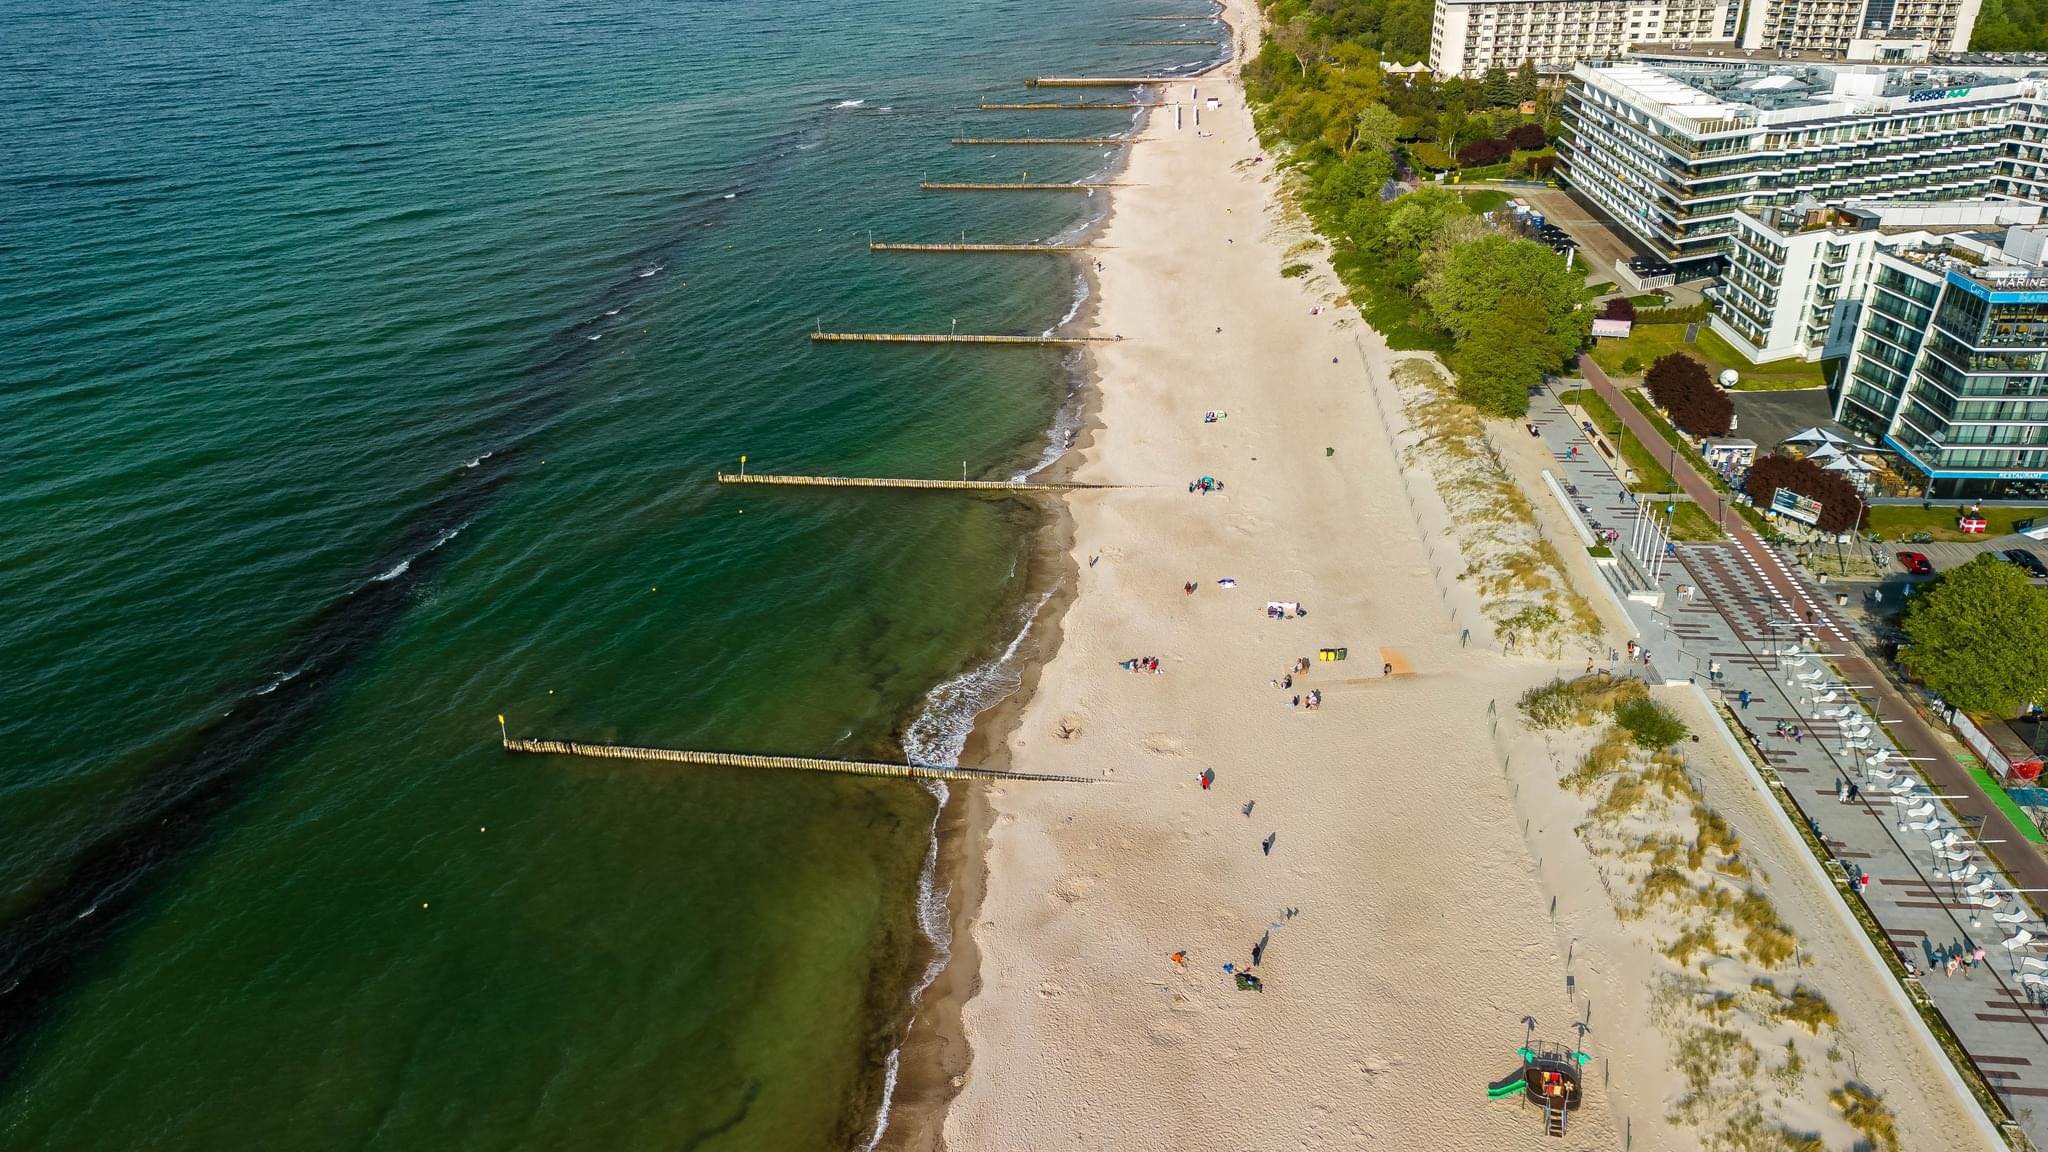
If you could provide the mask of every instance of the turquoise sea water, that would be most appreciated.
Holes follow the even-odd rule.
[[[951,149],[949,135],[1118,131],[1123,113],[975,114],[976,98],[1022,99],[1028,73],[1187,66],[1205,49],[1128,47],[1180,27],[1121,17],[1198,7],[1069,0],[966,6],[932,3],[177,3],[130,6],[20,0],[0,44],[0,770],[0,1146],[31,1148],[816,1148],[864,1144],[927,948],[915,920],[935,801],[914,785],[504,756],[493,716],[526,734],[755,751],[869,755],[946,754],[980,697],[981,669],[1028,612],[1019,577],[1035,512],[1011,503],[899,494],[719,492],[709,477],[744,453],[761,470],[1002,477],[1037,464],[1071,381],[1056,353],[810,346],[806,328],[1041,332],[1074,305],[1074,268],[1048,258],[879,257],[865,239],[1044,239],[1098,211],[1084,197],[920,194],[918,177],[1076,179],[1108,162],[1091,149]]]

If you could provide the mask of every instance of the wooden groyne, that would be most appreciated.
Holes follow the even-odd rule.
[[[1162,106],[1151,102],[1126,101],[1122,102],[1097,102],[1081,101],[1075,102],[1043,101],[1038,102],[1004,103],[982,103],[977,107],[983,111],[1060,110],[1126,110],[1147,107]]]
[[[816,487],[847,487],[1017,493],[1057,492],[1111,488],[1117,486],[1079,483],[1047,483],[1027,481],[947,480],[905,478],[845,477],[741,473],[737,474],[717,473],[717,482],[722,485],[750,485]]]
[[[1096,246],[1029,243],[921,243],[910,242],[869,242],[870,251],[881,252],[997,253],[1076,253],[1090,250]]]
[[[1095,190],[1135,186],[1127,183],[1107,182],[1056,183],[1052,182],[944,182],[922,181],[919,186],[921,190],[934,191],[1070,191],[1091,192]]]
[[[1009,138],[966,138],[952,138],[948,143],[957,146],[1067,145],[1098,146],[1120,146],[1139,142],[1137,137],[1031,137]]]
[[[918,343],[945,344],[949,343],[1060,347],[1073,347],[1112,341],[1113,337],[1071,337],[938,333],[861,333],[821,331],[810,333],[811,341],[818,342]]]
[[[958,767],[816,758],[723,753],[538,739],[506,739],[502,740],[505,751],[511,752],[690,764],[707,766],[778,769],[918,779],[1087,783],[1102,782],[1099,778],[1018,773]]]
[[[1198,77],[1065,77],[1050,76],[1029,78],[1025,81],[1026,87],[1115,87],[1161,85],[1190,80]]]
[[[1181,16],[1167,15],[1141,15],[1130,17],[1130,19],[1145,21],[1215,21],[1221,16],[1220,11],[1202,15],[1193,14]]]
[[[1212,40],[1173,39],[1163,40],[1140,40],[1128,42],[1128,46],[1217,46],[1220,42]]]

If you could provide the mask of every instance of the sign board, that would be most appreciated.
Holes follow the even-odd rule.
[[[1597,318],[1592,321],[1592,334],[1595,338],[1608,337],[1627,338],[1632,330],[1632,321],[1612,319]]]
[[[1810,525],[1817,525],[1821,507],[1821,503],[1782,487],[1773,492],[1771,507],[1773,512]]]
[[[1968,86],[1942,89],[1924,89],[1912,92],[1908,98],[1909,103],[1917,103],[1943,99],[1961,98],[1968,96],[1971,90]]]

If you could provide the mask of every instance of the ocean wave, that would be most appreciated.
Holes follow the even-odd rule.
[[[852,109],[862,107],[865,103],[865,99],[850,99],[840,101],[830,106],[834,109]]]
[[[374,578],[375,582],[389,582],[404,574],[410,567],[412,561],[409,557]]]
[[[926,703],[904,736],[906,757],[913,763],[955,766],[976,718],[1022,684],[1022,675],[1016,657],[1037,616],[1052,595],[1049,589],[1024,611],[1017,631],[997,658],[935,686],[926,696]],[[950,895],[937,884],[938,821],[951,792],[942,780],[925,783],[937,803],[919,878],[916,921],[932,948],[932,956],[910,993],[913,1011],[951,958]],[[886,1056],[883,1091],[874,1128],[863,1152],[873,1152],[886,1132],[900,1065],[900,1042]]]
[[[467,469],[472,469],[478,467],[485,460],[489,459],[495,453],[491,451],[486,451],[477,456],[466,461],[464,467]]]

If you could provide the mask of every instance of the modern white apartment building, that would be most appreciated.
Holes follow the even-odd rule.
[[[1683,43],[1734,39],[1740,0],[1435,0],[1429,65],[1436,75],[1476,77],[1495,67],[1512,70],[1529,60],[1541,71],[1565,72],[1581,60],[1619,56],[1633,43],[1660,41]]]
[[[1918,38],[1930,41],[1936,51],[1966,51],[1982,0],[1752,0],[1739,43],[1746,49],[1773,49],[1789,52],[1847,52],[1852,42],[1879,37]]]
[[[1679,46],[1718,43],[1733,51],[1811,54],[1820,61],[1902,61],[1966,50],[1982,0],[1733,0],[1435,0],[1429,64],[1438,76],[1478,76],[1493,66],[1511,70],[1530,60],[1541,70],[1563,72],[1582,61],[1613,58],[1639,45]]]
[[[2033,94],[2019,101],[2008,129],[2007,152],[1998,191],[2006,195],[2048,202],[2048,81],[2044,81]]]
[[[1569,138],[1560,142],[1561,175],[1577,195],[1606,213],[1684,276],[1717,274],[1727,266],[1738,210],[1843,202],[1976,199],[2005,194],[2001,163],[2021,101],[2048,87],[2048,81],[1959,70],[1716,60],[1580,64],[1573,72],[1562,111]]]
[[[2040,498],[2048,494],[2048,228],[2035,227],[1988,233],[1966,233],[1884,250],[1875,257],[1867,306],[1836,404],[1839,422],[1888,446],[1918,475],[1924,494],[1937,498]]]
[[[2043,206],[2020,201],[1970,200],[1939,202],[1851,201],[1842,205],[1742,208],[1735,214],[1729,263],[1720,283],[1707,291],[1714,307],[1709,324],[1747,358],[1758,363],[1795,357],[1810,360],[1838,357],[1849,353],[1876,255],[1887,249],[1935,243],[1941,233],[2039,224]]]

